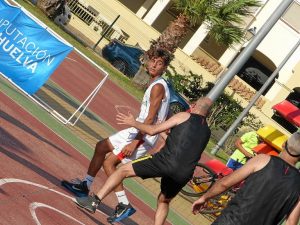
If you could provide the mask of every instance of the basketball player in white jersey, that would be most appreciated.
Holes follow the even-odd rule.
[[[71,182],[64,180],[62,181],[62,185],[79,197],[87,196],[91,185],[98,171],[103,167],[108,177],[115,171],[118,164],[121,163],[126,163],[144,155],[154,146],[158,137],[157,135],[153,136],[145,135],[132,127],[118,132],[110,137],[98,142],[96,145],[93,157],[90,163],[86,176],[84,180],[72,180]],[[158,49],[152,58],[147,62],[147,70],[150,76],[150,84],[145,92],[141,106],[139,115],[136,120],[145,124],[154,124],[163,122],[166,118],[168,114],[170,95],[166,81],[161,77],[167,68],[171,60],[171,54],[162,49]],[[130,204],[124,191],[123,185],[121,184],[114,190],[119,202],[113,215],[107,218],[109,223],[117,222],[132,215],[136,211]],[[106,158],[107,153],[112,153],[107,157]]]

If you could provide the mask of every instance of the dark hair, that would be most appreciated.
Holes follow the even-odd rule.
[[[170,52],[164,49],[160,48],[155,51],[154,52],[151,58],[157,58],[159,57],[163,59],[165,65],[168,66],[172,60],[173,58],[173,57]]]

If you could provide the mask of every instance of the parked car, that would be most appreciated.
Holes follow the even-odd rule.
[[[117,40],[113,40],[102,49],[102,56],[112,64],[116,68],[123,73],[129,77],[133,77],[138,71],[141,64],[140,59],[144,52],[143,50],[138,47],[133,46],[125,44]],[[170,116],[179,112],[185,111],[189,109],[189,105],[185,99],[178,93],[174,89],[171,83],[167,81],[170,92],[170,105],[169,116]]]
[[[167,83],[169,88],[170,94],[170,102],[169,113],[168,117],[169,117],[179,112],[181,112],[189,110],[190,107],[186,100],[178,93],[175,90],[172,85],[168,80]]]
[[[115,39],[114,39],[107,45],[102,49],[102,56],[112,64],[113,66],[124,74],[131,78],[132,77],[137,73],[141,64],[140,58],[143,54],[144,52],[141,48],[130,45],[125,44]]]

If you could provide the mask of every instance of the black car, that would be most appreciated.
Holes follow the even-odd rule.
[[[144,51],[138,47],[133,46],[125,44],[119,41],[114,39],[107,45],[102,49],[102,56],[107,60],[116,68],[124,74],[131,78],[137,73],[141,64],[140,58],[144,53]]]

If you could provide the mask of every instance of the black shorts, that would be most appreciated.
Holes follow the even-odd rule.
[[[161,177],[161,191],[165,196],[167,198],[172,198],[176,196],[185,185],[186,184],[188,180],[183,182],[178,182],[171,178],[173,176],[170,176],[166,170],[166,167],[160,163],[156,163],[158,162],[150,155],[145,156],[132,161],[132,166],[134,171],[137,176],[142,178],[143,179],[158,177]]]

